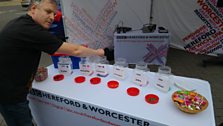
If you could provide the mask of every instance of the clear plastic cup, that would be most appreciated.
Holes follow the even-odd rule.
[[[125,79],[126,77],[127,72],[126,71],[127,63],[125,58],[117,58],[115,61],[115,63],[113,67],[113,76],[119,79]]]
[[[158,69],[158,73],[163,74],[171,74],[171,68],[168,66],[160,66]]]
[[[141,61],[137,63],[136,62],[136,66],[135,69],[145,71],[150,71],[148,67],[147,68],[147,63],[146,63],[142,61]]]
[[[171,68],[168,66],[160,66],[158,69],[157,75],[156,76],[156,80],[155,87],[156,87],[160,90],[164,92],[168,92],[169,91],[171,86],[172,86],[172,81]]]
[[[125,58],[118,58],[115,60],[115,64],[114,65],[122,67],[127,67],[127,62]]]

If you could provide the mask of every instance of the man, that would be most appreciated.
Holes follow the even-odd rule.
[[[32,124],[30,110],[28,106],[28,102],[26,98],[32,83],[34,75],[37,69],[42,51],[47,53],[52,54],[56,52],[81,57],[89,56],[93,55],[102,56],[104,55],[104,49],[98,49],[96,50],[88,48],[75,44],[64,42],[58,39],[47,31],[54,20],[55,12],[56,14],[57,7],[56,3],[52,0],[33,0],[31,5],[28,10],[27,14],[11,21],[4,27],[0,33],[0,59],[1,57],[0,66],[0,111],[4,118],[8,126],[31,126]]]

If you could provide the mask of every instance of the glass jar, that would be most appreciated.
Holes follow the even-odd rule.
[[[48,74],[48,69],[45,67],[39,67],[37,70],[37,71],[34,78],[36,82],[37,80],[37,82],[44,81],[46,78],[47,80]]]

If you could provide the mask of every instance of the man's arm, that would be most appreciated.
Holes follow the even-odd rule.
[[[99,56],[104,56],[104,50],[102,49],[97,49],[97,50],[89,48],[76,44],[65,42],[63,42],[63,43],[57,51],[57,53],[61,53],[71,55],[71,56],[84,57],[96,55]]]

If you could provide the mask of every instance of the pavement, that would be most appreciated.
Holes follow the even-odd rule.
[[[6,122],[4,121],[2,115],[0,113],[0,126],[8,126],[4,123]]]
[[[23,8],[20,3],[19,0],[6,0],[8,1],[4,0],[5,1],[0,0],[0,29],[2,29],[5,25],[9,21],[15,18],[25,14],[26,12],[27,14],[27,8]]]
[[[20,0],[0,0],[0,7],[7,6],[14,6],[21,5]]]

